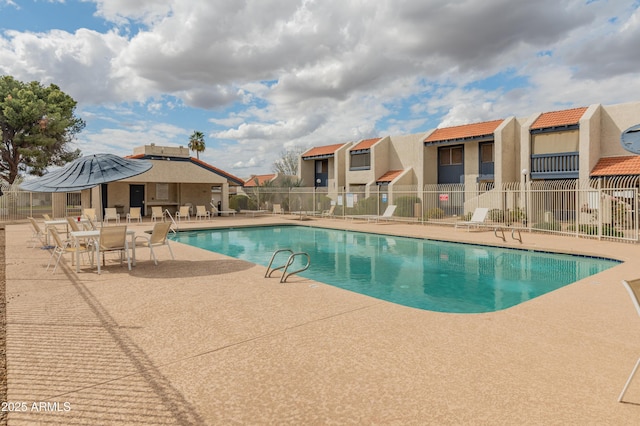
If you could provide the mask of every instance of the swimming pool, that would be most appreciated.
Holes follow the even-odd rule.
[[[289,248],[296,252],[307,252],[311,259],[311,268],[299,275],[324,283],[384,300],[416,308],[440,312],[471,313],[489,312],[508,308],[610,268],[620,263],[612,260],[456,243],[300,226],[266,226],[178,232],[173,240],[261,265],[267,266],[273,252],[278,249]],[[280,264],[284,264],[287,255],[283,254]]]

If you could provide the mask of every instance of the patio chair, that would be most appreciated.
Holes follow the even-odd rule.
[[[335,206],[336,208],[335,204],[333,205],[331,205],[329,209],[324,211],[319,215],[322,217],[332,217],[334,216]]]
[[[209,219],[211,218],[210,212],[208,211],[204,205],[197,205],[196,208],[196,221],[200,218],[204,218]]]
[[[97,219],[96,212],[94,208],[85,208],[87,209],[83,209],[83,216],[88,219],[91,220],[96,221]]]
[[[179,221],[185,218],[190,221],[190,208],[188,205],[184,205],[179,208],[178,212],[176,212],[176,217]]]
[[[212,202],[210,204],[212,208],[212,212],[213,216],[222,215],[228,216],[231,213],[234,217],[237,212],[235,211],[237,210],[218,210],[217,206]]]
[[[51,221],[53,220],[50,215],[45,213],[46,214],[42,214],[43,218],[45,222],[45,230],[44,228],[45,236],[48,237],[48,232],[49,228],[54,228],[60,232],[67,233],[67,229],[66,225],[62,225],[62,227],[59,227],[59,225],[48,225],[46,222]]]
[[[36,248],[35,247],[38,241],[40,241],[44,247],[46,243],[46,235],[33,217],[28,217],[32,227],[32,235],[29,241],[33,242],[32,248]]]
[[[93,255],[93,247],[91,243],[81,243],[78,247],[74,246],[70,240],[64,240],[64,242],[55,228],[50,228],[49,231],[53,239],[55,246],[46,269],[48,271],[54,257],[57,256],[52,273],[55,273],[58,265],[63,254],[67,253],[71,253],[71,263],[74,264],[74,257],[76,252],[89,254],[91,259],[91,263],[93,263],[92,253]]]
[[[66,217],[67,222],[72,232],[76,232],[81,231],[79,224],[80,223],[75,217],[71,217],[70,216]]]
[[[105,211],[103,219],[108,226],[109,220],[114,220],[117,225],[120,221],[120,216],[116,208],[105,208]]]
[[[87,223],[85,225],[88,229],[89,230],[96,230],[98,229],[95,222],[94,221],[90,216],[87,216],[86,219],[87,219]]]
[[[127,259],[128,269],[131,270],[131,259],[129,253],[129,245],[127,239],[127,228],[126,224],[121,226],[107,227],[102,227],[101,229],[96,251],[98,274],[101,274],[100,263],[100,253],[102,253],[102,264],[105,265],[105,253],[115,251],[120,253],[120,260],[121,266],[125,255]]]
[[[627,290],[631,298],[637,312],[640,316],[640,279],[636,279],[628,281],[624,280],[623,279],[622,283]],[[618,399],[618,402],[622,402],[622,400],[633,378],[637,371],[640,366],[640,357],[635,365]]]
[[[388,205],[382,215],[354,215],[346,216],[355,220],[359,219],[361,220],[374,221],[378,222],[380,220],[390,220],[395,212],[397,205]]]
[[[150,250],[150,259],[152,257],[156,266],[158,263],[153,247],[156,247],[166,245],[168,248],[172,259],[176,259],[175,258],[170,245],[167,236],[171,226],[171,222],[164,222],[160,223],[156,223],[150,236],[144,235],[136,236],[136,246],[148,247]],[[143,241],[138,241],[139,238]]]
[[[396,205],[388,205],[382,215],[378,216],[372,216],[368,218],[368,221],[372,221],[372,220],[377,222],[381,220],[385,220],[388,221],[392,218],[395,211],[397,207]]]
[[[165,212],[162,208],[161,206],[153,206],[151,207],[152,213],[151,220],[155,222],[157,220],[161,218],[164,223],[165,219]]]
[[[140,223],[142,223],[141,208],[139,207],[131,207],[129,213],[127,213],[126,218],[129,224],[132,220],[136,220]]]
[[[273,214],[284,214],[284,210],[282,209],[281,204],[273,204]]]
[[[456,222],[455,227],[456,229],[460,226],[466,226],[468,231],[472,227],[478,228],[485,222],[489,209],[487,208],[483,208],[478,207],[474,211],[473,215],[469,221],[460,221]]]

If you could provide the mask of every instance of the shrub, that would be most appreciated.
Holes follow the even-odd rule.
[[[430,209],[425,213],[424,218],[428,220],[431,219],[440,219],[445,217],[445,211],[440,208],[435,207]]]
[[[249,203],[250,205],[250,198],[244,195],[234,195],[229,198],[229,208],[238,211],[246,209],[248,209]]]
[[[378,196],[372,196],[367,198],[359,200],[353,210],[353,214],[357,215],[361,215],[376,214],[377,210],[378,202]]]
[[[580,224],[578,230],[579,228],[579,233],[589,235],[598,235],[598,224]],[[602,224],[602,235],[605,236],[622,237],[623,233],[619,231],[613,226],[610,224]],[[575,231],[575,225],[571,225],[568,229],[571,231]]]
[[[542,223],[537,223],[533,225],[532,226],[533,229],[542,230],[556,231],[560,231],[561,229],[561,224],[557,222],[540,222]]]
[[[320,211],[329,210],[329,207],[330,209],[332,199],[329,197],[325,195],[320,195],[318,196],[317,197],[316,202],[320,204]]]
[[[488,215],[489,220],[496,222],[503,222],[505,217],[504,212],[502,209],[493,209],[489,210]]]

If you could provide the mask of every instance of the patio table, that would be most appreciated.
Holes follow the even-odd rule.
[[[78,247],[81,239],[93,239],[98,240],[100,236],[100,230],[88,230],[84,231],[73,231],[69,233],[70,237],[73,239],[75,247]],[[136,266],[135,245],[135,230],[127,229],[126,233],[130,238],[131,258],[131,262],[132,266]],[[75,254],[76,258],[76,272],[79,272],[79,257],[80,253],[77,249]],[[99,258],[95,260],[98,262],[101,260]],[[99,253],[97,249],[96,248],[96,253]]]
[[[65,219],[54,219],[50,220],[45,220],[44,222],[45,226],[46,240],[46,244],[49,245],[49,233],[48,231],[49,227],[56,227],[59,225],[65,225],[66,229],[66,231],[65,231],[67,235],[69,234],[68,221]],[[81,217],[79,223],[88,223],[87,219],[83,217]]]

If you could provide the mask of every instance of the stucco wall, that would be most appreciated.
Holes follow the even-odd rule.
[[[506,182],[511,182],[519,180],[520,161],[519,152],[519,125],[518,120],[514,117],[510,117],[502,122],[498,127],[494,133],[494,178],[495,186],[499,187]]]
[[[424,162],[424,140],[427,136],[423,131],[422,133],[400,136],[394,136],[390,137],[390,159],[389,170],[406,170],[410,169],[417,170],[422,170]],[[402,184],[411,185],[417,185],[422,186],[423,182],[422,174],[417,174],[414,172],[403,178],[403,182],[410,177],[412,181]]]
[[[389,137],[387,136],[374,144],[371,148],[371,171],[369,180],[365,183],[375,183],[375,180],[393,168],[390,166],[391,161],[390,155],[391,149],[391,142]]]
[[[582,182],[588,180],[592,169],[598,161],[601,153],[602,109],[600,105],[592,105],[585,112],[579,122],[580,133],[579,178]]]
[[[349,142],[337,150],[335,155],[336,155],[337,160],[335,164],[335,170],[334,170],[336,178],[332,184],[329,188],[330,191],[336,191],[342,187],[346,186],[346,171],[348,166],[348,162],[347,158],[348,152],[353,143]]]
[[[640,123],[640,102],[635,102],[609,106],[602,106],[600,146],[602,157],[633,155],[622,147],[620,143],[620,134],[630,127]]]
[[[432,129],[424,134],[421,144],[422,150],[423,164],[422,173],[423,177],[421,185],[437,184],[438,162],[437,152],[437,147],[433,146],[429,147],[424,146],[424,139],[428,138],[436,129]],[[419,171],[421,169],[415,169]]]
[[[222,184],[227,182],[227,178],[210,171],[200,166],[187,161],[155,160],[148,160],[152,163],[153,167],[143,174],[122,180],[122,182],[137,183],[155,182],[210,183]]]
[[[299,177],[302,181],[302,185],[308,187],[315,186],[313,181],[315,173],[314,174],[315,166],[315,160],[303,160],[301,157],[299,165]]]

